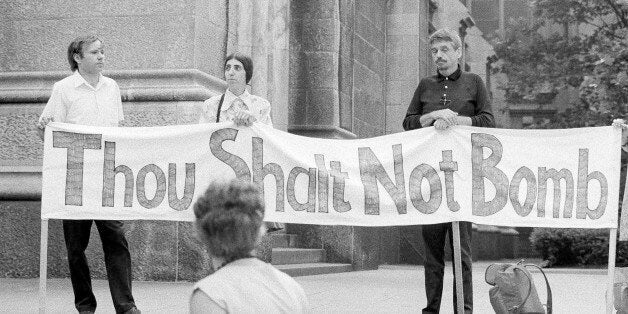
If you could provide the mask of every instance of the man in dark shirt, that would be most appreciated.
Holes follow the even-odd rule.
[[[455,33],[446,29],[440,29],[430,36],[430,41],[432,58],[437,68],[437,74],[421,80],[413,96],[403,123],[403,129],[409,130],[425,127],[433,126],[438,130],[444,130],[455,125],[462,125],[484,127],[494,127],[494,119],[487,90],[481,78],[477,74],[462,72],[458,61],[462,55],[460,37]],[[425,272],[425,284],[427,304],[422,313],[439,313],[443,286],[444,264],[444,252],[445,236],[449,237],[452,244],[452,223],[442,223],[422,226],[422,234],[426,247],[424,268]],[[468,222],[460,222],[461,255],[465,313],[472,313],[473,305],[472,278],[472,259],[471,246],[472,224]],[[454,310],[457,314],[455,287],[454,280]]]

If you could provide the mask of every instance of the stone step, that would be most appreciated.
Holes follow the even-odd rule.
[[[320,262],[324,262],[326,258],[325,250],[321,249],[288,248],[272,248],[271,264],[275,265],[294,264],[313,263]]]
[[[295,264],[275,265],[276,268],[293,277],[314,275],[347,272],[353,271],[353,268],[351,264],[327,263],[303,263],[301,264]]]
[[[271,238],[271,242],[272,248],[296,248],[297,244],[297,237],[299,237],[295,234],[275,233],[269,235]]]

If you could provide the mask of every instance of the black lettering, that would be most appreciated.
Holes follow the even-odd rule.
[[[379,181],[394,201],[399,214],[403,214],[407,213],[407,204],[405,190],[405,182],[403,168],[403,163],[402,148],[401,144],[392,145],[393,153],[395,178],[396,184],[390,179],[381,163],[369,147],[362,147],[358,148],[359,162],[361,179],[364,187],[365,205],[365,214],[370,215],[379,215],[379,194],[377,182]]]
[[[102,207],[113,207],[115,198],[115,176],[120,173],[124,175],[125,180],[124,199],[124,207],[132,207],[133,203],[134,179],[133,171],[126,165],[115,166],[115,159],[116,143],[105,141],[103,172]]]
[[[473,215],[480,216],[488,216],[498,212],[505,207],[508,197],[508,178],[501,170],[496,167],[502,157],[502,146],[498,139],[493,135],[481,133],[474,133],[471,135],[472,151],[472,209]],[[494,186],[496,190],[496,194],[494,199],[488,202],[485,199],[485,191],[484,180],[486,177]],[[484,160],[483,153],[484,146],[492,150],[491,155]]]
[[[82,206],[83,187],[84,149],[101,149],[101,145],[102,134],[84,134],[60,131],[53,131],[53,147],[58,148],[67,148],[67,158],[65,196],[65,205],[69,205]]]

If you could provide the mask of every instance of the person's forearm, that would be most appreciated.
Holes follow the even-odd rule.
[[[413,115],[407,115],[404,119],[402,125],[403,129],[407,131],[408,130],[412,130],[416,129],[421,128],[420,120],[420,116],[415,114]]]
[[[495,127],[495,122],[494,117],[490,111],[483,111],[476,115],[471,118],[471,120],[472,126],[483,127]]]
[[[459,125],[471,126],[472,124],[472,119],[469,117],[461,116],[457,116],[456,119],[456,124]]]
[[[488,93],[486,87],[480,77],[477,77],[478,81],[476,85],[477,87],[477,104],[476,113],[472,119],[472,126],[483,127],[495,127],[495,120],[492,112],[491,105],[491,100]]]
[[[420,100],[421,96],[421,89],[420,84],[415,91],[409,106],[402,124],[404,130],[411,130],[418,129],[424,126],[421,122],[421,117],[423,114],[423,108],[422,104]]]

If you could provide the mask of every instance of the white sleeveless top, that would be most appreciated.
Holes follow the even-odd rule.
[[[204,293],[215,303],[229,313],[309,313],[310,309],[304,290],[294,279],[270,265],[256,258],[245,258],[229,263],[214,273],[196,283],[194,289],[198,289]]]

